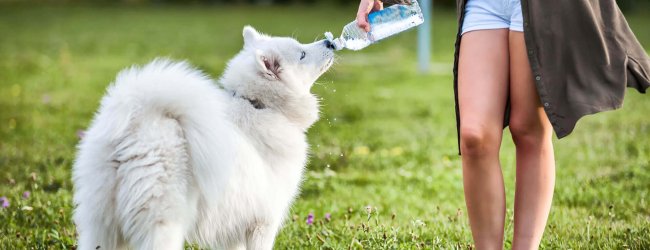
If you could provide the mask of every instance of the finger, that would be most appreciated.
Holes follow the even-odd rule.
[[[368,22],[367,17],[368,13],[370,13],[374,7],[375,1],[373,0],[361,0],[360,3],[357,14],[356,22],[357,20],[357,26],[367,32],[370,30],[370,26]]]
[[[365,15],[358,15],[357,18],[357,26],[362,29],[366,31],[367,33],[370,29],[370,26]]]
[[[365,0],[361,1],[358,9],[358,13],[363,13],[367,14],[371,11],[374,6],[374,1],[372,0]]]
[[[377,1],[374,2],[372,10],[374,11],[378,11],[383,9],[383,2],[377,0]]]

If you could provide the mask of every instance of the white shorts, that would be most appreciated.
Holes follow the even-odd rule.
[[[523,32],[523,19],[520,0],[468,0],[465,7],[464,14],[464,20],[462,26],[462,30],[461,34],[471,31],[477,30],[496,29],[509,29],[513,31]]]

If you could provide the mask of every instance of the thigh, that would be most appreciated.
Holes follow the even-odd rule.
[[[509,19],[504,11],[505,4],[501,1],[470,0],[468,0],[465,6],[465,14],[462,29],[462,35],[470,31],[481,30],[498,29],[509,28]]]
[[[518,134],[534,132],[540,129],[550,129],[550,123],[541,104],[534,81],[526,50],[523,32],[518,32],[512,31],[510,34],[510,98],[511,103],[510,128],[514,135]]]
[[[469,132],[484,136],[488,133],[498,133],[499,139],[502,132],[503,122],[508,92],[509,53],[508,49],[508,29],[495,29],[491,30],[479,30],[466,33],[462,37],[460,49],[458,80],[458,88],[460,115],[461,134]]]

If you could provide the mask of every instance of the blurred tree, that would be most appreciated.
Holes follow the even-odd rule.
[[[646,6],[646,8],[648,7],[647,4],[650,3],[650,0],[617,0],[617,3],[621,9],[621,10],[626,11],[630,11],[635,10],[638,4],[645,2]]]

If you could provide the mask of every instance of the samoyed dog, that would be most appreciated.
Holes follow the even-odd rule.
[[[310,91],[311,85],[333,64],[334,46],[327,40],[302,45],[292,38],[272,37],[261,34],[251,27],[244,27],[244,47],[229,63],[221,79],[214,81],[186,63],[158,59],[143,67],[133,67],[120,72],[102,100],[101,105],[79,146],[73,172],[75,210],[74,217],[79,236],[78,249],[182,249],[186,240],[207,248],[226,249],[272,249],[275,237],[298,191],[307,158],[308,148],[305,132],[318,118],[318,100]]]

